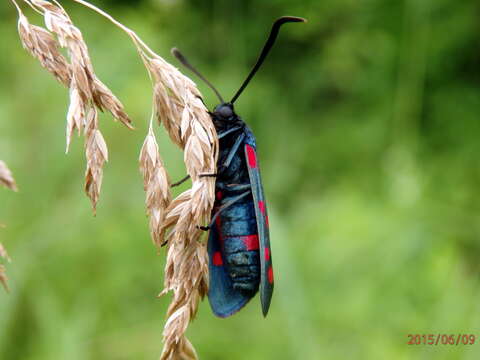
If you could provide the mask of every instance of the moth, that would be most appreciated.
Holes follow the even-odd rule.
[[[275,42],[282,24],[293,22],[306,22],[304,18],[285,16],[276,20],[257,61],[240,88],[229,102],[225,102],[214,86],[197,71],[177,49],[172,49],[172,53],[182,64],[193,72],[213,90],[221,102],[209,113],[218,135],[220,148],[216,174],[204,174],[200,176],[214,176],[216,180],[215,185],[216,197],[211,217],[211,223],[207,226],[200,226],[201,230],[209,231],[208,245],[209,263],[209,288],[208,297],[213,313],[220,317],[229,317],[241,309],[259,290],[263,315],[267,315],[270,305],[274,287],[274,280],[269,231],[269,221],[259,165],[255,135],[247,125],[235,112],[234,104],[263,63]],[[187,180],[189,176],[172,185],[176,186]]]

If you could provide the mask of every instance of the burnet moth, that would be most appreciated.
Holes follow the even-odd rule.
[[[208,247],[209,261],[209,300],[213,313],[220,317],[228,317],[240,310],[259,290],[263,315],[267,316],[274,288],[274,280],[269,232],[269,222],[256,149],[256,140],[251,130],[235,112],[233,105],[263,63],[274,43],[283,24],[290,22],[306,22],[304,18],[284,16],[274,22],[269,36],[256,63],[240,88],[229,102],[225,102],[215,87],[198,72],[177,49],[172,49],[172,54],[185,66],[193,72],[215,92],[220,102],[210,114],[218,135],[220,148],[216,174],[205,174],[201,176],[216,176],[216,197],[209,226],[200,226],[202,230],[209,231]],[[176,186],[187,180],[189,176],[172,185]]]

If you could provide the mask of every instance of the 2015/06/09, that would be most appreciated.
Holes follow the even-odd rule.
[[[408,338],[407,345],[474,345],[477,337],[473,334],[439,334],[408,334],[407,337]]]

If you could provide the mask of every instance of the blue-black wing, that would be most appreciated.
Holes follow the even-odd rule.
[[[222,239],[220,233],[220,215],[217,220],[210,230],[208,243],[209,265],[209,290],[208,295],[211,308],[215,315],[223,318],[231,316],[245,306],[251,298],[253,294],[249,296],[233,288],[233,284],[225,266],[226,262],[222,248]]]
[[[247,126],[245,129],[245,154],[251,186],[255,209],[258,230],[261,271],[260,288],[260,294],[262,309],[264,316],[268,313],[274,286],[274,281],[271,252],[269,230],[269,224],[266,204],[256,151],[256,144],[254,135]]]

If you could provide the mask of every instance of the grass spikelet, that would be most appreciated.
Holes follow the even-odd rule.
[[[98,128],[98,112],[96,108],[91,108],[89,113],[87,116],[87,122],[85,131],[86,143],[85,143],[87,163],[87,167],[85,175],[85,191],[92,201],[94,214],[96,213],[96,204],[97,204],[101,188],[103,176],[103,169],[104,163],[108,161],[108,149],[102,134]]]
[[[19,8],[18,9],[19,14],[18,27],[19,35],[23,46],[32,56],[40,61],[41,66],[51,73],[59,82],[68,87],[71,79],[71,74],[70,67],[64,56],[60,53],[58,43],[51,33],[41,27],[30,24]]]
[[[167,173],[162,161],[159,151],[158,146],[153,130],[152,124],[150,122],[149,131],[142,147],[139,158],[140,168],[144,182],[144,189],[146,193],[146,206],[152,240],[157,247],[161,246],[163,242],[163,237],[162,228],[165,218],[167,208],[171,201],[171,197],[170,186]]]
[[[14,191],[18,191],[17,186],[12,174],[10,170],[7,166],[6,163],[0,160],[0,185],[1,185]]]
[[[5,267],[2,265],[0,265],[0,282],[6,291],[9,292],[8,281],[8,276],[7,278]],[[0,245],[1,247],[1,243]]]
[[[13,177],[11,172],[7,166],[4,162],[0,160],[0,185],[12,190],[17,191],[16,183]],[[5,267],[0,263],[0,282],[7,292],[9,291],[8,284],[7,285],[8,278],[6,274]],[[1,242],[0,245],[0,259],[3,259],[7,261],[10,261],[8,254]],[[1,223],[0,227],[4,227]]]
[[[4,288],[7,292],[9,291],[8,284],[8,277],[7,277],[5,268],[1,263],[0,265],[0,282]],[[0,242],[0,258],[1,258],[7,261],[10,261],[10,259],[7,252],[2,244]]]

